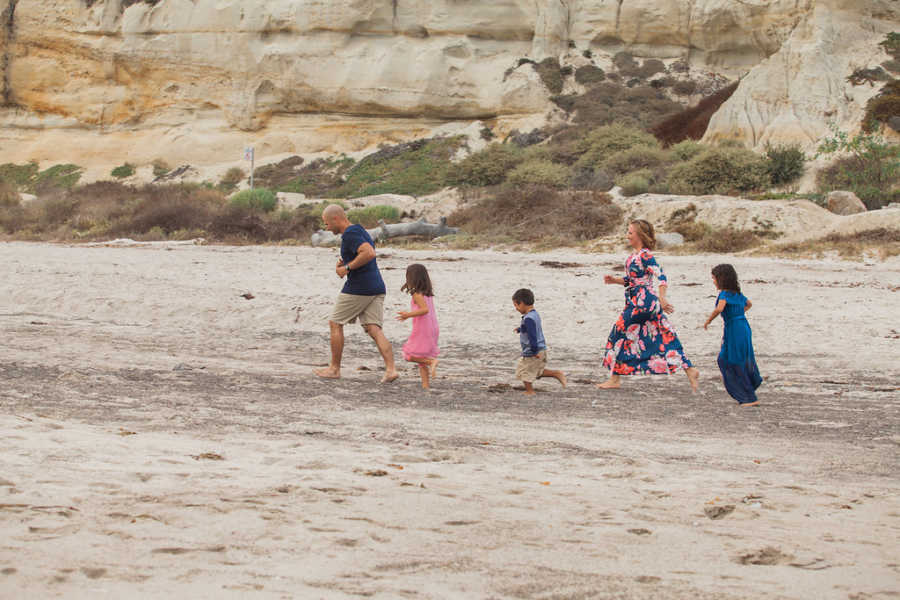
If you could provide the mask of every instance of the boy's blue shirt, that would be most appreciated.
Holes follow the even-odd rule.
[[[522,349],[522,356],[528,357],[537,355],[541,351],[546,349],[546,344],[542,329],[541,319],[539,314],[534,308],[521,317],[522,318],[519,330],[520,336],[520,342]]]

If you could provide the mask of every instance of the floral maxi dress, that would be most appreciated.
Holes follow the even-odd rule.
[[[685,357],[682,346],[670,322],[661,309],[659,300],[653,289],[653,277],[657,278],[662,285],[668,280],[649,249],[644,248],[628,256],[625,262],[625,307],[611,331],[606,345],[603,367],[610,370],[611,374],[621,375],[640,374],[668,374],[676,372],[680,368],[692,368],[692,363]]]

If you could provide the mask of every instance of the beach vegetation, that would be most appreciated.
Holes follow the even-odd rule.
[[[835,157],[830,164],[817,173],[816,183],[819,191],[824,194],[834,190],[852,191],[859,197],[869,210],[878,209],[892,202],[900,201],[900,145],[891,143],[878,135],[864,132],[860,132],[852,137],[845,132],[834,129],[831,136],[822,142],[817,150],[817,156]]]
[[[110,173],[111,176],[117,179],[121,179],[133,176],[135,174],[136,170],[134,165],[127,162],[123,164],[112,169]]]
[[[245,208],[252,211],[269,213],[274,210],[277,204],[277,198],[274,192],[265,188],[254,188],[240,191],[233,195],[229,201],[232,206]]]
[[[374,205],[368,207],[352,209],[346,212],[348,220],[355,224],[359,224],[368,229],[378,226],[379,220],[383,220],[387,223],[395,223],[399,221],[401,217],[401,212],[397,207],[386,205]]]

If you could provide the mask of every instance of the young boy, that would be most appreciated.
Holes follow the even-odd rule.
[[[542,329],[540,316],[534,308],[534,296],[531,290],[523,288],[516,291],[512,298],[515,309],[523,315],[520,326],[516,328],[514,332],[519,333],[522,353],[517,364],[516,377],[524,382],[526,395],[534,395],[533,382],[537,379],[543,377],[554,377],[566,388],[566,377],[562,371],[546,369],[547,359],[547,348]]]

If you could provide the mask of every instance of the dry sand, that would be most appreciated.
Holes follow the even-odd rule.
[[[0,245],[0,378],[0,597],[319,598],[834,598],[861,600],[900,597],[900,360],[900,326],[897,322],[900,260],[874,264],[732,258],[754,306],[750,316],[760,368],[766,378],[759,408],[738,408],[721,387],[715,365],[722,325],[699,329],[716,295],[707,273],[722,257],[658,255],[670,278],[675,323],[688,354],[702,370],[701,395],[691,395],[685,377],[627,379],[623,389],[601,393],[590,384],[605,377],[596,367],[606,335],[622,304],[621,288],[602,285],[602,276],[619,267],[624,254],[458,252],[379,250],[391,314],[409,303],[399,290],[407,263],[426,262],[435,282],[443,355],[433,393],[422,394],[415,371],[404,363],[402,380],[382,387],[376,348],[355,325],[348,327],[343,381],[319,381],[309,371],[328,360],[327,315],[340,283],[333,272],[335,249],[154,245],[120,248],[14,243]],[[510,296],[520,285],[534,288],[551,350],[551,366],[569,373],[569,388],[544,379],[532,399],[511,388],[518,341]],[[385,329],[398,354],[410,324],[387,321]],[[579,264],[564,268],[541,266],[542,260]]]

